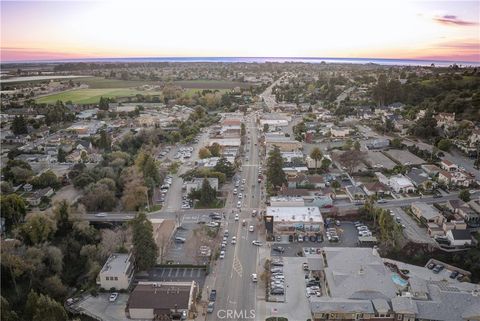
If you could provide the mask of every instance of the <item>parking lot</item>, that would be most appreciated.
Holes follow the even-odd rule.
[[[206,275],[206,270],[203,268],[199,268],[177,267],[171,266],[173,267],[155,267],[148,271],[148,276],[146,275],[137,276],[135,281],[158,281],[156,282],[165,281],[179,281],[177,282],[193,281],[197,282],[197,283],[201,289],[205,281]]]
[[[272,311],[275,309],[277,315],[291,315],[295,316],[295,320],[306,320],[311,317],[308,298],[306,296],[305,277],[302,268],[302,263],[305,262],[305,258],[285,257],[284,260],[284,265],[283,269],[285,277],[285,293],[286,295],[285,302],[266,302],[266,311]]]
[[[358,232],[352,222],[341,222],[341,225],[336,227],[337,233],[339,237],[338,242],[329,242],[325,236],[323,242],[313,242],[309,241],[301,242],[289,242],[287,237],[282,237],[282,241],[272,244],[271,256],[276,256],[293,257],[298,256],[302,252],[302,248],[306,248],[331,247],[353,247],[357,246],[358,240]],[[284,252],[280,253],[274,250],[272,250],[276,247],[280,247],[284,248]]]
[[[110,293],[99,293],[97,297],[92,296],[88,296],[84,299],[78,302],[70,307],[93,317],[100,320],[125,321],[131,320],[126,317],[125,312],[125,307],[128,300],[128,294],[124,294],[120,293],[115,301],[116,302],[110,302],[109,299]]]
[[[169,244],[165,254],[164,261],[176,264],[206,264],[208,262],[198,256],[199,248],[200,245],[207,245],[199,239],[204,235],[194,231],[201,229],[203,226],[195,222],[186,222],[184,221],[180,227],[175,231],[174,238]],[[184,239],[184,242],[174,241],[178,237]]]
[[[423,164],[426,162],[425,161],[413,154],[407,150],[388,150],[386,153],[396,160],[401,164],[410,165],[418,165]]]
[[[367,154],[366,160],[373,168],[377,168],[392,169],[396,166],[396,163],[380,152],[372,151],[368,151]]]

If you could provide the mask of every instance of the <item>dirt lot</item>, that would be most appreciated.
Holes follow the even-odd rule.
[[[426,162],[424,160],[418,157],[410,152],[406,150],[390,150],[386,152],[386,153],[394,159],[396,159],[400,164],[411,165],[418,165],[423,164]]]

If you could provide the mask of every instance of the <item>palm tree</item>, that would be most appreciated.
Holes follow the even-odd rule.
[[[317,164],[319,160],[320,160],[324,157],[323,156],[321,152],[320,148],[316,147],[312,150],[310,156],[314,161],[315,159],[315,164],[316,172],[318,169]]]

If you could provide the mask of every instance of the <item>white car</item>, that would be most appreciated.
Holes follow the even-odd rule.
[[[249,232],[254,232],[254,227],[255,226],[251,225],[249,227]]]
[[[252,282],[257,282],[257,274],[253,273],[252,276]]]
[[[234,245],[236,244],[236,237],[234,237],[236,236],[232,237],[231,244]]]
[[[235,214],[235,221],[239,221],[239,214]]]
[[[237,204],[237,208],[241,208],[241,201],[238,201]]]
[[[233,195],[236,195],[237,193],[237,191],[236,187],[233,191]]]
[[[252,244],[256,246],[262,246],[262,243],[259,241],[255,240],[251,242],[253,243]]]
[[[219,258],[222,259],[226,258],[225,257],[225,251],[221,251],[220,254]]]
[[[241,193],[239,193],[238,196],[239,199],[242,199],[243,198],[243,194]]]
[[[111,302],[115,302],[118,297],[118,293],[116,292],[113,293],[112,292],[109,298],[110,303]]]
[[[208,227],[217,227],[219,224],[215,222],[210,222],[205,225]]]

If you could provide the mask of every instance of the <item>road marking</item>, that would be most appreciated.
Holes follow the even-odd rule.
[[[169,278],[171,275],[172,269],[169,269],[168,276]]]

